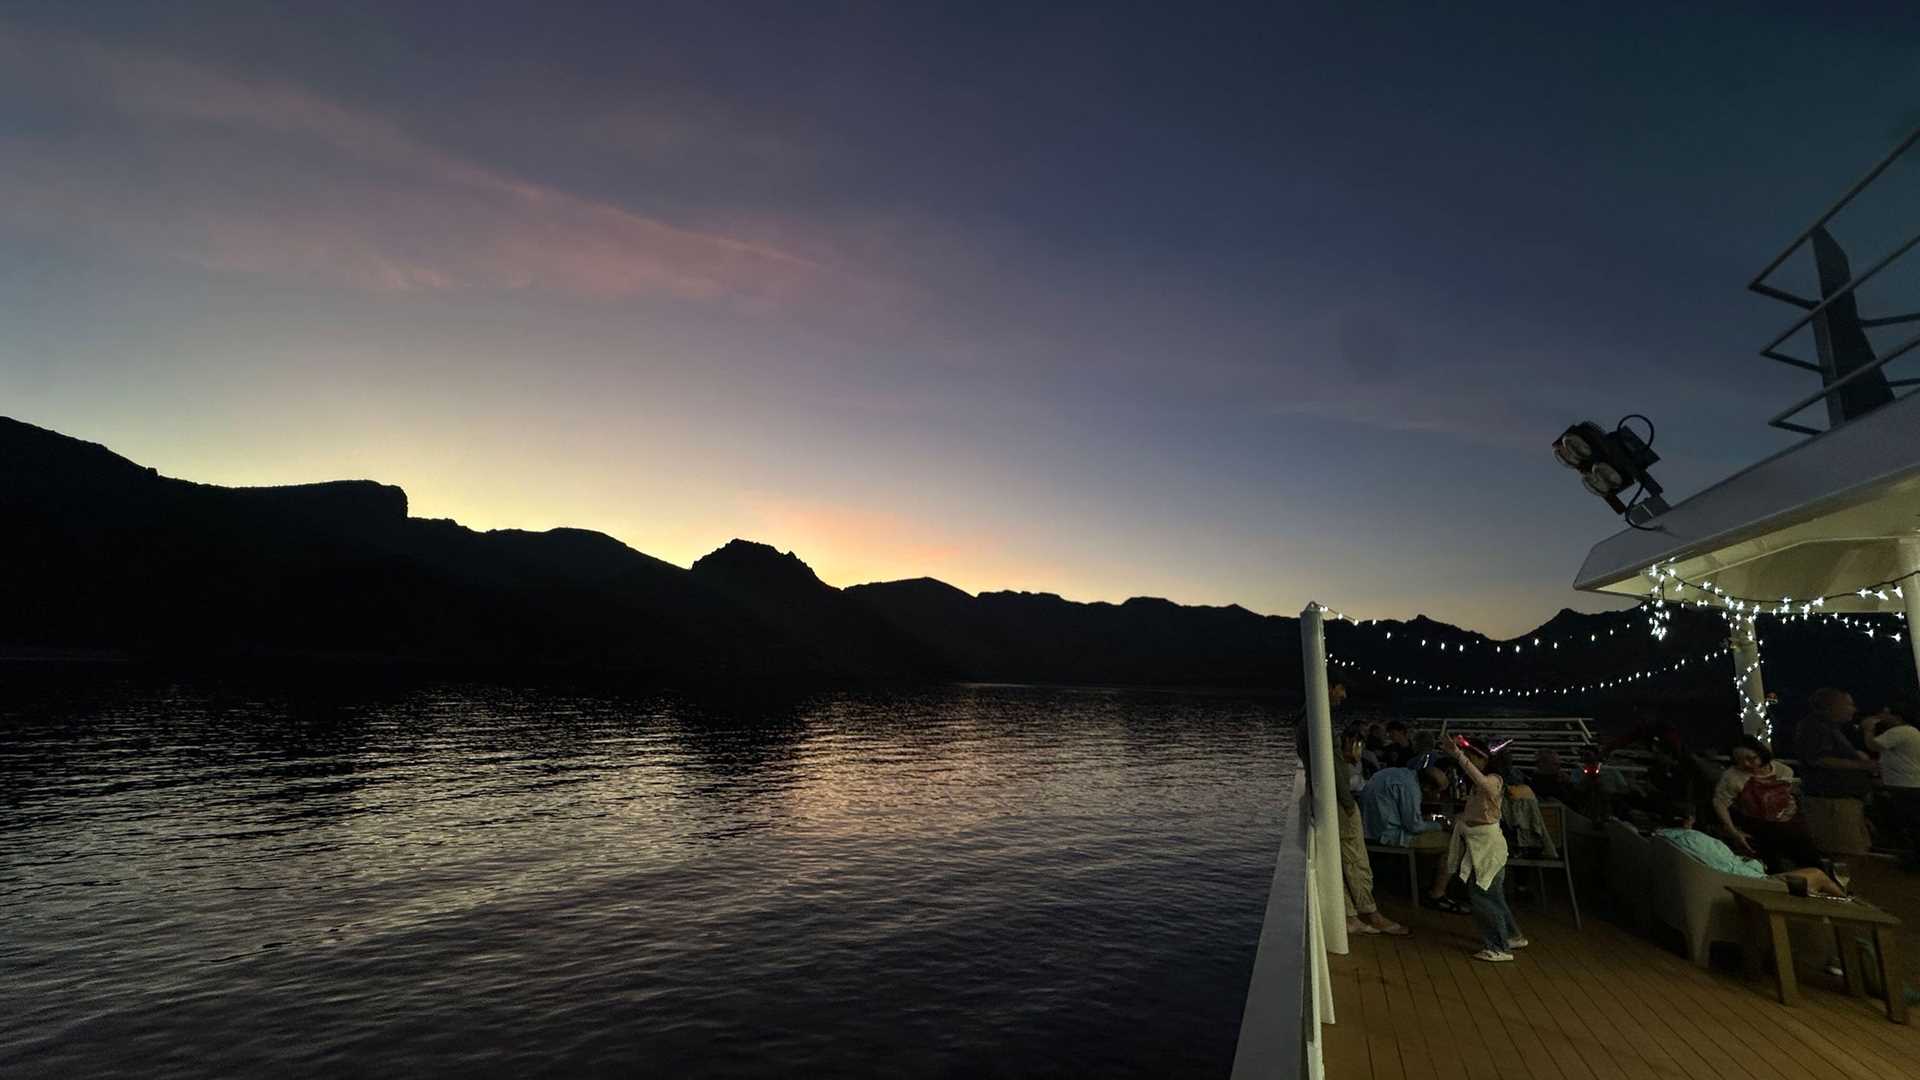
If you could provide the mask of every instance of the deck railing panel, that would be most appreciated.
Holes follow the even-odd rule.
[[[1237,1080],[1317,1080],[1321,1075],[1319,1023],[1332,1021],[1332,989],[1327,978],[1325,949],[1320,937],[1310,850],[1314,841],[1309,787],[1304,770],[1295,772],[1280,831],[1281,841],[1239,1033],[1232,1075]]]

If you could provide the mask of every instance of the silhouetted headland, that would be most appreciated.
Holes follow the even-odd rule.
[[[837,588],[822,582],[797,555],[737,539],[683,569],[585,529],[474,531],[451,520],[410,518],[404,491],[361,479],[266,488],[229,488],[164,477],[93,443],[0,417],[0,652],[15,655],[131,656],[145,658],[342,658],[519,669],[597,670],[666,682],[739,684],[969,681],[1298,690],[1300,673],[1297,619],[1138,597],[1119,604],[1073,602],[1049,593],[991,592],[972,595],[930,577]],[[1525,666],[1483,647],[1451,655],[1386,648],[1383,635],[1485,643],[1485,637],[1425,618],[1329,631],[1336,650],[1453,685],[1514,685],[1517,672],[1544,684],[1602,678],[1718,645],[1726,630],[1716,614],[1682,611],[1665,642],[1653,642],[1637,614],[1562,611],[1530,636],[1598,642],[1533,656]],[[1802,642],[1785,633],[1768,647],[1769,683],[1846,682],[1849,664],[1871,665],[1849,630],[1842,651],[1809,630]],[[1660,697],[1717,701],[1731,681],[1723,660],[1659,681]]]

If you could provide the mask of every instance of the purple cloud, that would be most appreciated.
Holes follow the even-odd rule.
[[[111,138],[86,132],[16,135],[0,141],[0,223],[134,256],[184,262],[223,272],[280,276],[375,292],[530,289],[595,298],[664,297],[766,309],[861,287],[857,278],[811,257],[707,229],[688,228],[502,171],[446,151],[381,116],[345,106],[296,86],[243,79],[174,58],[62,38],[26,37],[0,31],[0,61],[40,104],[105,116],[118,129]]]

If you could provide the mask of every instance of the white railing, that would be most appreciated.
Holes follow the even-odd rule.
[[[1312,854],[1315,839],[1310,790],[1304,770],[1295,772],[1291,794],[1285,804],[1278,855],[1240,1029],[1232,1076],[1238,1080],[1322,1080],[1320,1025],[1334,1020]]]
[[[1243,1080],[1319,1080],[1323,1077],[1320,1026],[1336,1021],[1326,954],[1348,952],[1340,875],[1339,843],[1333,772],[1333,743],[1322,612],[1318,604],[1309,604],[1300,616],[1304,709],[1298,723],[1308,726],[1308,769],[1296,771],[1283,817],[1279,851],[1242,1020],[1232,1075]]]
[[[1438,724],[1440,738],[1444,740],[1456,734],[1463,734],[1489,742],[1501,739],[1512,739],[1509,757],[1517,765],[1530,768],[1540,750],[1553,749],[1570,765],[1577,765],[1582,750],[1596,742],[1585,717],[1507,717],[1503,718],[1453,717],[1440,719],[1420,718],[1414,722],[1422,727]]]

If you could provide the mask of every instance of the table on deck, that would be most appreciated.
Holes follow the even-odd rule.
[[[1798,1002],[1798,989],[1786,922],[1788,918],[1830,919],[1838,928],[1850,923],[1871,927],[1888,1018],[1895,1023],[1907,1023],[1907,1008],[1895,930],[1902,920],[1856,897],[1847,901],[1797,896],[1785,892],[1742,886],[1727,886],[1743,913],[1747,926],[1746,961],[1749,977],[1759,977],[1764,954],[1770,950],[1775,960],[1778,998],[1782,1004],[1792,1005]],[[1844,942],[1838,950],[1849,990],[1858,996],[1864,992],[1860,959]]]

